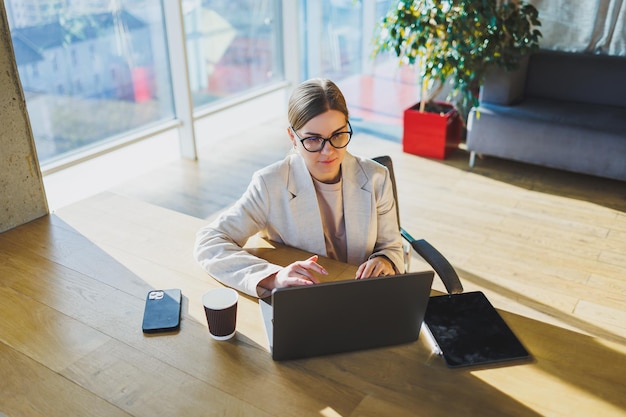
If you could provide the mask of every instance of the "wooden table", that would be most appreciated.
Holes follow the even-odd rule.
[[[286,362],[274,362],[270,356],[257,299],[240,297],[236,338],[223,343],[210,339],[201,303],[202,293],[220,285],[200,269],[191,255],[195,232],[205,221],[106,192],[0,235],[0,413],[9,416],[156,416],[236,415],[269,416],[444,416],[557,416],[626,415],[626,347],[506,312],[500,312],[535,358],[529,363],[487,368],[448,369],[441,358],[432,355],[423,339],[406,345]],[[174,335],[146,336],[140,331],[146,292],[154,288],[181,288],[184,295],[182,329]],[[287,248],[260,248],[257,253],[282,263],[306,257],[306,253]],[[332,278],[353,277],[354,267],[322,259]]]

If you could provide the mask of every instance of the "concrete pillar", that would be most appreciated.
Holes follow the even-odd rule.
[[[25,101],[14,56],[8,23],[3,0],[0,0],[0,233],[48,214],[48,208],[40,169]]]

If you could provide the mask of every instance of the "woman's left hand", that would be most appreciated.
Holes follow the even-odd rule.
[[[384,276],[389,275],[395,275],[395,270],[391,262],[385,257],[381,256],[377,256],[370,259],[364,263],[360,265],[357,271],[356,275],[356,279]]]

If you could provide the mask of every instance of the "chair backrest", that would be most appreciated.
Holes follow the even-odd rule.
[[[400,228],[400,222],[399,207],[398,196],[395,177],[392,160],[390,156],[384,155],[386,156],[380,156],[372,158],[373,160],[386,167],[389,172],[392,185],[393,194],[396,205],[396,210],[398,222]]]
[[[449,294],[463,293],[463,287],[456,272],[450,263],[440,252],[424,239],[415,239],[400,226],[400,221],[398,196],[394,171],[391,157],[386,155],[373,158],[372,159],[384,166],[388,169],[390,176],[395,203],[399,229],[402,236],[423,259],[431,265],[443,282]]]

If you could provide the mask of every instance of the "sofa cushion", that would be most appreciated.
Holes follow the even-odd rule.
[[[495,108],[475,108],[471,111],[468,124],[467,149],[473,152],[526,162],[566,170],[626,181],[626,164],[623,159],[626,154],[626,138],[623,133],[617,134],[600,130],[565,124],[559,124],[536,118],[522,117],[518,114],[502,111],[506,106]],[[480,117],[475,113],[480,110]]]
[[[553,123],[559,125],[566,125],[608,132],[623,136],[626,142],[626,108],[612,106],[584,104],[576,102],[534,98],[529,98],[516,105],[507,106],[484,103],[479,107],[478,112],[487,111],[512,117],[517,117]]]
[[[577,53],[569,53],[553,51],[542,51],[532,55],[529,60],[524,94],[526,98],[535,97],[614,106],[626,107],[626,57]]]

